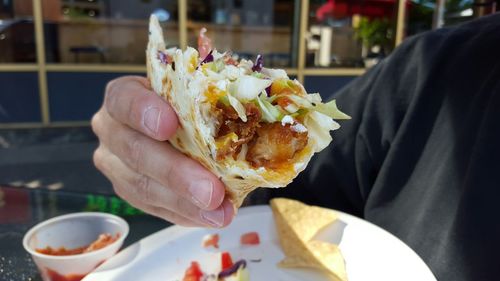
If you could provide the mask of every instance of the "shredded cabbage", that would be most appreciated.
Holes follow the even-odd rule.
[[[317,104],[322,102],[322,99],[319,93],[311,93],[313,94],[309,94],[306,96],[307,100],[314,104],[315,103]]]
[[[291,94],[293,95],[286,95],[286,97],[290,99],[292,102],[300,108],[310,109],[314,107],[313,106],[311,102],[304,98],[296,95]]]
[[[272,84],[272,80],[261,79],[248,75],[241,76],[234,82],[229,86],[229,92],[235,96],[239,101],[244,102],[251,101],[255,99],[262,91]]]
[[[350,119],[352,118],[348,115],[339,110],[334,99],[329,102],[324,104],[323,103],[317,104],[314,108],[314,110],[330,117],[331,118],[340,120],[341,119]]]
[[[272,123],[279,121],[280,121],[283,116],[283,115],[279,109],[271,104],[269,101],[267,101],[263,95],[260,95],[256,100],[262,114],[262,119],[267,122]]]
[[[243,75],[243,70],[233,65],[226,65],[225,67],[220,73],[232,81],[237,79]]]
[[[304,124],[308,131],[309,138],[314,141],[313,147],[315,152],[318,152],[328,146],[332,139],[329,131],[339,129],[340,125],[329,117],[321,113],[315,111],[311,111],[310,113],[306,115],[304,120]]]
[[[230,105],[234,108],[238,115],[240,119],[244,122],[248,121],[247,120],[246,112],[245,108],[241,102],[230,94],[225,95],[228,99]]]
[[[274,80],[277,79],[283,78],[285,79],[289,79],[289,78],[285,71],[281,69],[272,69],[263,67],[261,71],[261,73],[269,77]]]

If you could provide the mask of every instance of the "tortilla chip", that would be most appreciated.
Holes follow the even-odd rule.
[[[334,244],[315,240],[311,240],[318,231],[335,221],[337,216],[334,211],[323,208],[313,206],[309,206],[297,201],[283,198],[271,199],[271,205],[276,223],[282,249],[286,256],[284,260],[279,263],[279,266],[291,268],[296,267],[314,268],[326,272],[332,280],[347,280],[347,276],[345,267],[345,263],[339,248]]]
[[[316,233],[328,225],[334,222],[338,217],[335,211],[328,209],[315,206],[310,206],[298,201],[284,198],[277,198],[270,201],[274,213],[279,213],[283,215],[283,219],[289,224],[293,231],[297,233],[298,237],[303,240],[308,241],[313,238]]]

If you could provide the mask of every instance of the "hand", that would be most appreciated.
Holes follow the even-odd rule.
[[[177,116],[169,104],[151,90],[147,79],[142,77],[126,76],[112,81],[107,85],[104,104],[92,119],[92,127],[99,139],[100,145],[94,154],[94,164],[111,182],[117,194],[132,205],[149,213],[174,223],[186,226],[201,226],[222,227],[228,225],[234,215],[234,209],[230,201],[226,198],[224,185],[217,177],[195,161],[176,150],[166,141],[175,134],[178,124]]]

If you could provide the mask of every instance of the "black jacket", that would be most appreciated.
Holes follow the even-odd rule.
[[[336,96],[339,107],[354,118],[341,123],[342,128],[333,133],[334,141],[326,150],[316,156],[306,171],[288,188],[274,192],[273,196],[285,196],[298,198],[304,201],[350,212],[374,223],[389,231],[404,241],[422,257],[439,280],[500,280],[500,56],[500,13],[456,27],[429,32],[407,40],[385,60],[351,83]]]

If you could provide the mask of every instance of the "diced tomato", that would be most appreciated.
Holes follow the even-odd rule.
[[[202,272],[200,267],[198,263],[194,261],[192,261],[190,266],[186,271],[184,276],[183,281],[200,281],[203,276],[203,272]]]
[[[203,240],[203,247],[207,248],[208,247],[213,246],[213,247],[218,249],[219,247],[218,243],[219,241],[219,235],[217,234],[212,234],[205,236]]]
[[[221,266],[222,270],[224,270],[231,267],[233,264],[233,262],[231,256],[228,252],[223,252],[221,255]]]
[[[260,240],[259,236],[257,232],[250,232],[243,234],[240,238],[240,243],[243,245],[258,245],[260,244]]]

